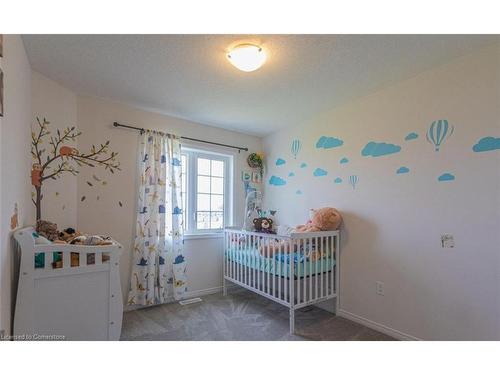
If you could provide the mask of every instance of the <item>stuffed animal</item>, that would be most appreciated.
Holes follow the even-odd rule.
[[[338,229],[342,221],[342,218],[340,214],[335,208],[327,207],[323,208],[310,210],[311,219],[304,225],[297,226],[293,231],[299,233],[325,231],[330,231]],[[263,245],[259,247],[260,254],[265,257],[272,256],[273,252],[276,254],[280,253],[285,254],[290,252],[290,250],[297,251],[298,247],[295,242],[292,246],[287,246],[286,242],[282,240],[277,241],[271,241],[269,244],[269,253],[267,246]],[[311,260],[316,260],[322,257],[321,251],[313,251],[306,255]],[[287,233],[290,233],[289,227],[288,229]],[[293,246],[293,250],[289,248]]]
[[[81,236],[81,233],[70,227],[71,228],[67,228],[61,232],[59,232],[59,240],[65,243],[71,243],[72,240],[79,236]]]
[[[256,232],[267,233],[275,233],[272,228],[273,220],[269,218],[263,217],[259,217],[261,218],[256,218],[253,220],[254,228]]]
[[[300,233],[305,232],[332,231],[338,229],[342,221],[342,218],[340,214],[335,208],[329,207],[317,209],[311,209],[311,219],[304,225],[300,225],[295,228],[295,231]]]
[[[112,241],[101,236],[95,235],[88,236],[84,235],[80,235],[76,237],[69,243],[71,244],[78,245],[95,246],[99,246],[112,245],[113,243]]]
[[[49,221],[42,220],[38,220],[37,223],[36,228],[36,232],[40,235],[46,238],[51,241],[54,241],[58,239],[59,232],[58,232],[57,228],[57,224],[49,222]]]

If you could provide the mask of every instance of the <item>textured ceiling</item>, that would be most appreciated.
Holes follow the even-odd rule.
[[[334,107],[348,100],[366,95],[381,87],[403,79],[489,44],[500,41],[498,36],[332,35],[267,35],[253,36],[231,35],[24,35],[23,39],[32,68],[78,93],[108,98],[142,108],[206,124],[262,136],[284,127],[293,126],[310,117],[316,112]],[[268,55],[267,63],[256,72],[246,73],[236,70],[225,58],[226,49],[240,41],[257,42],[264,47]]]

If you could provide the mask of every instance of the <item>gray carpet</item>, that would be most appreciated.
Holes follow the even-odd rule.
[[[203,302],[185,306],[174,303],[131,311],[124,314],[121,340],[177,340],[181,341],[200,340],[341,340],[393,340],[388,336],[313,306],[304,308],[296,311],[296,335],[289,335],[289,309],[245,289],[232,289],[225,298],[220,293],[202,297]]]

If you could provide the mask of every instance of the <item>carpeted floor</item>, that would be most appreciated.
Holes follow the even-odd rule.
[[[203,302],[185,306],[174,303],[131,311],[124,314],[121,340],[177,340],[181,341],[196,340],[355,340],[393,340],[388,336],[313,306],[296,311],[296,335],[289,335],[289,309],[249,291],[242,289],[232,290],[226,298],[219,294],[207,295],[202,298]]]

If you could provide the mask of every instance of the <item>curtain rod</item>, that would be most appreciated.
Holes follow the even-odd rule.
[[[248,148],[244,147],[235,146],[221,143],[202,140],[194,138],[186,137],[182,136],[179,138],[183,139],[203,143],[215,145],[226,147],[236,149],[239,151],[237,152],[244,151],[248,151]],[[121,124],[117,122],[114,122],[113,125],[115,127],[121,127],[136,130],[140,132],[142,135],[146,130],[146,129],[128,125]]]

